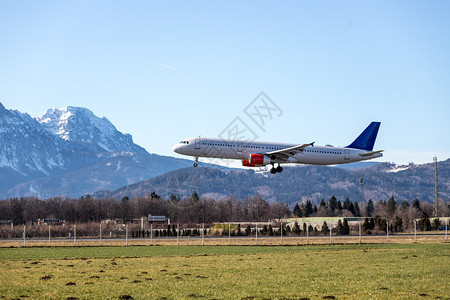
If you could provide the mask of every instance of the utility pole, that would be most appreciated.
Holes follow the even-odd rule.
[[[363,177],[360,178],[361,192],[361,216],[364,216],[365,213],[364,208],[364,199],[363,182]]]
[[[438,182],[437,163],[437,156],[433,157],[434,165],[434,179],[433,198],[433,216],[437,218],[438,216],[439,218],[438,205]]]

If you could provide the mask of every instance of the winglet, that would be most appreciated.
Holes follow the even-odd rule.
[[[309,144],[310,146],[314,147],[314,143],[316,142],[313,142]]]
[[[346,147],[347,148],[352,148],[370,151],[374,150],[373,149],[374,145],[381,122],[372,122],[351,144]]]

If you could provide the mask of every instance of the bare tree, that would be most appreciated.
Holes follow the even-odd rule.
[[[291,214],[291,212],[287,204],[286,203],[278,202],[274,202],[270,207],[270,219],[280,219],[289,217]]]

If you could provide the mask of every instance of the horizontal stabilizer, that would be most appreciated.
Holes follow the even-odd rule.
[[[359,155],[364,157],[373,155],[374,154],[380,153],[384,151],[385,150],[376,150],[378,151],[373,151],[360,154]]]

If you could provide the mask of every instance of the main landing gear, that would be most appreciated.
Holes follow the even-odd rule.
[[[276,168],[274,164],[272,164],[272,168],[270,169],[270,173],[272,174],[279,173],[283,171],[283,169],[279,163],[277,167]]]
[[[195,157],[195,163],[192,165],[195,167],[199,166],[198,165],[198,157]]]

